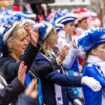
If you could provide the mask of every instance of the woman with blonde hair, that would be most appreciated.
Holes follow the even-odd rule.
[[[62,65],[62,63],[65,58],[65,57],[68,53],[69,48],[66,46],[63,47],[60,55],[62,59],[58,62],[56,61],[52,64],[51,60],[55,59],[59,54],[60,52],[58,51],[57,44],[58,37],[56,31],[56,30],[53,26],[52,28],[45,24],[46,26],[46,31],[43,36],[44,36],[44,41],[43,39],[42,45],[40,51],[37,55],[35,59],[34,64],[40,67],[42,70],[47,69],[48,66],[50,66],[50,68],[53,72],[50,73],[46,76],[41,76],[39,75],[40,78],[42,83],[43,98],[44,104],[49,105],[69,105],[69,101],[67,93],[67,88],[69,88],[69,86],[81,86],[81,84],[84,84],[90,87],[94,90],[93,87],[95,86],[92,86],[97,84],[95,79],[87,77],[75,76],[71,77],[66,75]],[[57,66],[58,64],[60,68],[56,68],[53,66],[51,66],[55,63]],[[96,92],[100,87],[100,86],[95,90]],[[90,80],[92,83],[91,85],[89,82]],[[49,94],[50,92],[50,96],[49,98]],[[58,71],[53,71],[56,70]]]
[[[24,61],[28,68],[29,69],[32,64],[33,61],[38,51],[37,44],[38,36],[38,32],[33,32],[32,29],[28,29],[30,28],[26,25],[25,27],[21,26],[19,26],[16,22],[11,25],[12,24],[6,24],[2,27],[1,28],[5,31],[3,32],[2,33],[2,37],[4,37],[0,40],[4,43],[0,43],[4,46],[3,47],[2,49],[3,55],[0,60],[0,66],[4,75],[6,79],[7,83],[10,83],[17,75],[18,68],[21,60]],[[30,42],[28,42],[28,38],[30,37]]]

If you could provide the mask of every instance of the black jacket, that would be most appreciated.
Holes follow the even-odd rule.
[[[2,89],[0,89],[0,105],[7,105],[12,101],[16,99],[16,98],[19,94],[20,93],[24,90],[24,86],[21,84],[17,78],[16,78],[11,82],[12,83],[6,86]]]
[[[7,83],[11,83],[12,80],[17,76],[17,72],[18,72],[20,62],[17,62],[13,57],[8,54],[4,55],[3,56],[0,60],[0,70],[3,74],[5,77],[4,78],[6,79]],[[36,55],[37,55],[38,49],[39,48],[35,48],[32,44],[28,44],[30,45],[28,46],[26,51],[24,55],[20,58],[20,61],[24,61],[25,65],[27,65],[28,68],[27,69],[28,71],[33,62]]]

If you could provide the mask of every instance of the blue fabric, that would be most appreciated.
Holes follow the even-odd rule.
[[[41,82],[39,78],[38,80],[38,99],[39,105],[43,105],[43,98],[42,91]]]
[[[90,88],[85,85],[83,85],[83,89],[85,102],[84,105],[103,105],[101,104],[102,102],[102,90],[101,90],[97,92],[92,91]],[[100,70],[99,67],[93,64],[91,67],[87,64],[86,64],[83,70],[83,76],[87,76],[92,77],[99,81],[103,89],[104,87],[105,89],[105,77],[104,77],[97,71]]]
[[[25,82],[25,86],[28,87],[31,82],[32,79],[31,78],[29,73],[26,74]]]
[[[74,71],[79,72],[79,68],[78,61],[77,57],[76,57],[73,63],[73,64],[70,69]]]
[[[74,22],[77,18],[71,17],[68,17],[64,18],[57,23],[63,24],[66,24],[70,22]]]
[[[43,101],[42,90],[40,78],[38,78],[38,99],[39,105],[42,105],[43,103]],[[32,79],[30,74],[28,72],[26,75],[25,84],[27,88],[31,82]]]
[[[105,29],[103,28],[94,28],[90,29],[83,33],[83,35],[79,38],[78,43],[79,48],[81,48],[85,51],[89,51],[93,49],[99,45],[100,44],[105,43]]]

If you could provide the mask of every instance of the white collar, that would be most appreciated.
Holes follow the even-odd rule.
[[[89,55],[87,61],[87,63],[98,64],[100,63],[105,62],[105,61],[94,55]]]
[[[94,65],[100,66],[100,68],[104,75],[105,77],[105,61],[96,56],[92,55],[89,55],[87,61],[87,63],[96,64]]]

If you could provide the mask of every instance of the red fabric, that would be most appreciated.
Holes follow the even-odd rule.
[[[14,4],[13,7],[13,11],[20,11],[20,7],[18,5]]]
[[[78,61],[81,66],[85,65],[84,64],[84,59],[78,56]]]

